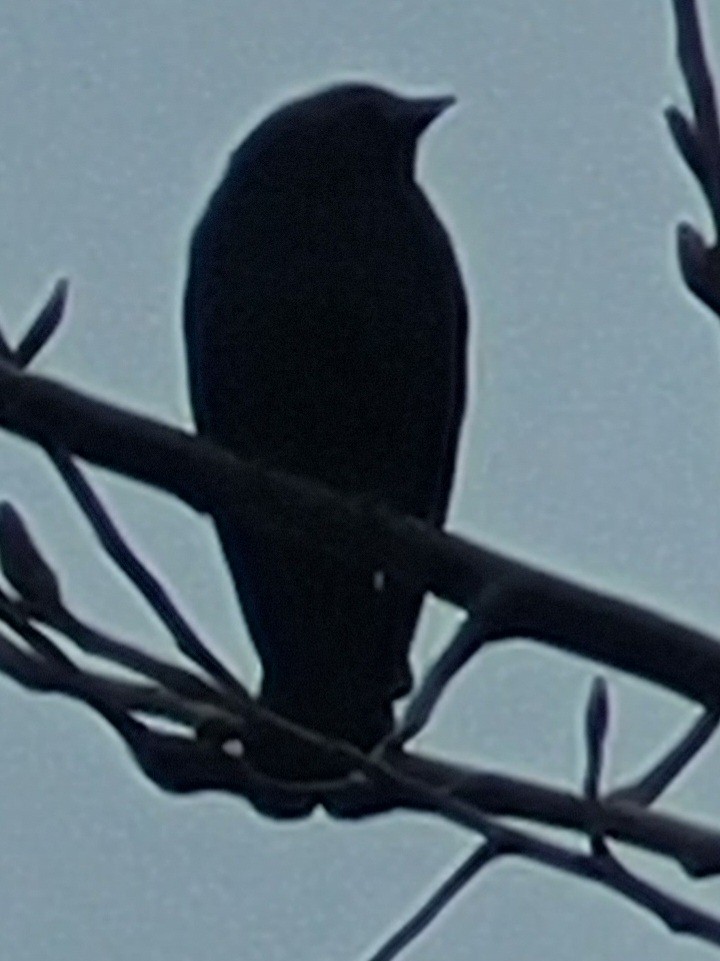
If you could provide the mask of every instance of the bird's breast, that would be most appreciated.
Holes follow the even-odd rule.
[[[452,318],[455,310],[447,284],[437,285],[442,257],[427,226],[402,194],[363,193],[307,198],[251,197],[237,207],[234,217],[212,218],[223,226],[215,237],[203,236],[204,264],[196,266],[204,276],[202,335],[204,362],[211,374],[208,431],[243,454],[261,457],[285,469],[314,475],[345,488],[372,489],[395,452],[404,445],[418,417],[436,418],[450,403],[454,373]],[[432,397],[437,412],[422,409],[427,397]],[[439,420],[434,433],[441,434],[445,427]]]

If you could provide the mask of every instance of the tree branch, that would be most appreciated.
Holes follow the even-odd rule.
[[[711,708],[720,707],[720,646],[714,638],[635,605],[541,571],[409,517],[397,517],[380,507],[345,499],[320,484],[244,462],[206,441],[142,416],[130,414],[43,378],[21,373],[0,360],[0,426],[46,447],[62,446],[79,457],[176,495],[201,512],[222,506],[244,527],[292,536],[321,545],[334,556],[362,556],[372,568],[385,569],[462,607],[481,606],[488,640],[527,637],[635,674]]]

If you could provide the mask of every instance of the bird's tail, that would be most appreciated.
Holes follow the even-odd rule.
[[[341,563],[321,552],[289,540],[242,533],[228,521],[218,520],[218,531],[252,640],[264,669],[260,698],[268,708],[319,733],[349,742],[364,751],[372,748],[393,729],[393,701],[409,691],[411,679],[407,653],[423,597],[408,594],[407,588],[351,563]],[[294,776],[308,777],[308,759],[295,757],[291,766],[303,769]],[[268,755],[262,767],[276,766]],[[289,759],[278,758],[281,768]],[[279,752],[276,744],[271,753]]]

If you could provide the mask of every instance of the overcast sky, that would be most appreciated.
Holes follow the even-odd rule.
[[[471,404],[450,528],[720,633],[720,363],[717,322],[681,288],[672,233],[680,217],[707,224],[697,191],[669,145],[660,109],[685,99],[671,53],[669,0],[507,0],[495,4],[457,0],[273,0],[124,0],[1,0],[0,11],[0,299],[7,335],[15,337],[61,273],[73,281],[69,319],[37,368],[88,392],[189,428],[190,422],[181,350],[180,303],[189,233],[232,147],[265,112],[291,94],[345,78],[367,78],[410,93],[454,91],[460,105],[427,133],[419,173],[457,244],[472,304]],[[216,796],[170,799],[142,780],[115,735],[85,709],[57,698],[32,696],[0,678],[0,904],[0,957],[23,961],[192,961],[344,961],[362,957],[475,842],[437,819],[399,814],[356,825],[332,823],[322,816],[288,826],[264,821],[242,802]],[[407,955],[415,961],[477,959],[590,961],[647,956],[659,961],[696,961],[716,955],[603,891],[539,868],[509,861],[490,870]],[[577,788],[582,773],[581,709],[594,670],[578,660],[520,641],[487,654],[456,682],[421,743],[452,757]],[[256,668],[210,523],[163,496],[95,471],[97,483],[132,542],[169,584],[191,618],[249,681]],[[48,556],[61,570],[68,603],[86,618],[166,654],[170,644],[96,546],[86,524],[37,450],[3,434],[1,495],[23,509]],[[643,685],[610,674],[617,708],[611,777],[634,773],[693,716],[686,704]],[[720,752],[712,745],[662,803],[669,810],[720,823]],[[632,854],[628,862],[718,910],[720,880],[692,888],[652,859]],[[452,612],[434,608],[415,645],[415,665],[426,664],[452,631]]]

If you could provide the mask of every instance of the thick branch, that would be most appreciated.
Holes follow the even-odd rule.
[[[475,805],[488,814],[521,818],[556,827],[575,830],[584,835],[598,834],[671,857],[680,863],[688,874],[697,877],[716,875],[720,870],[720,836],[713,830],[629,803],[597,801],[549,788],[520,778],[468,769],[465,778],[457,767],[434,757],[404,754],[392,761],[393,766],[407,776],[428,784],[436,784],[467,804]],[[410,809],[424,809],[423,799],[417,795],[399,801]]]
[[[527,637],[591,658],[655,682],[713,709],[720,706],[720,646],[713,638],[617,598],[605,595],[540,571],[408,517],[397,517],[377,506],[346,499],[319,484],[243,462],[222,449],[182,431],[141,416],[130,414],[47,380],[19,372],[0,361],[0,426],[49,448],[60,445],[84,459],[172,493],[201,512],[221,505],[249,528],[293,534],[305,542],[315,541],[337,556],[362,556],[375,567],[389,569],[458,605],[480,607],[489,626],[487,638]]]

